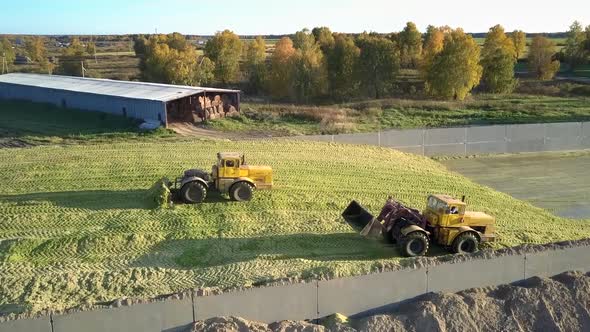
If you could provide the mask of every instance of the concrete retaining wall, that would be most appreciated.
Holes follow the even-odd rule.
[[[404,301],[429,292],[454,292],[468,288],[492,286],[516,282],[535,276],[552,276],[563,272],[576,270],[590,272],[590,244],[584,242],[575,246],[556,246],[548,250],[517,254],[506,254],[489,258],[479,257],[456,262],[427,262],[424,267],[359,276],[270,287],[255,288],[208,296],[188,296],[116,308],[103,309],[0,323],[0,332],[14,331],[19,332],[129,331],[133,332],[158,331],[183,331],[195,321],[218,316],[238,316],[257,321],[270,322],[287,319],[294,320],[317,319],[337,312],[347,315],[356,315],[382,311]]]
[[[364,144],[388,147],[411,153],[429,156],[462,156],[478,154],[577,150],[590,148],[590,122],[575,122],[573,123],[558,123],[536,124],[482,126],[450,128],[396,130],[390,130],[373,133],[330,135],[304,136],[297,139],[355,144]]]

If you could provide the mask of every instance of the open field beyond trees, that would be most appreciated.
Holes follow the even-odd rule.
[[[314,106],[248,103],[242,105],[243,116],[236,118],[228,118],[209,122],[209,127],[224,131],[263,131],[277,135],[326,134],[356,132],[369,132],[392,128],[404,129],[411,128],[477,125],[586,121],[590,120],[590,99],[586,97],[564,97],[515,94],[501,96],[484,94],[475,96],[463,102],[427,100],[390,99],[324,106]]]
[[[546,211],[475,183],[447,169],[436,161],[383,148],[276,140],[239,142],[196,140],[158,141],[145,139],[125,142],[38,146],[30,148],[0,150],[0,312],[58,309],[124,297],[145,297],[201,286],[224,287],[261,284],[275,279],[354,275],[405,263],[396,250],[380,242],[363,239],[341,220],[340,213],[353,198],[377,213],[389,193],[415,208],[423,209],[427,195],[433,193],[465,194],[471,209],[484,211],[496,216],[499,241],[491,246],[497,248],[527,243],[541,243],[590,237],[590,223],[586,220],[571,220],[557,217]],[[274,190],[256,192],[254,200],[248,203],[234,203],[214,194],[202,205],[158,209],[147,197],[147,189],[162,176],[173,178],[190,167],[209,168],[218,151],[244,151],[250,164],[270,164],[275,171]],[[443,249],[435,248],[431,254],[444,254]]]

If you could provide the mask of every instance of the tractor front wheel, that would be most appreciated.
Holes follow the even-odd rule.
[[[453,242],[452,249],[454,253],[474,253],[478,251],[479,242],[475,234],[467,232],[469,233],[464,233],[459,235]]]
[[[413,232],[403,237],[400,242],[400,248],[404,256],[411,257],[422,256],[426,254],[429,248],[429,239],[424,233],[417,231],[418,232]]]
[[[233,185],[231,186],[229,194],[230,194],[230,198],[235,201],[249,201],[252,199],[253,193],[253,186],[248,183],[244,182],[240,182]]]
[[[181,189],[180,196],[185,203],[192,204],[201,203],[205,198],[207,194],[207,190],[206,186],[201,183],[197,181],[193,181],[185,184]]]

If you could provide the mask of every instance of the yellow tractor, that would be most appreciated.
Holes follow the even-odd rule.
[[[201,203],[206,197],[209,190],[214,189],[223,194],[227,193],[232,200],[237,201],[248,201],[252,199],[254,189],[268,189],[272,188],[272,168],[269,166],[255,166],[247,165],[243,154],[232,152],[221,152],[217,154],[217,163],[213,165],[211,173],[198,169],[193,169],[185,171],[182,177],[177,178],[174,183],[167,183],[174,201],[179,201],[190,204]]]
[[[476,212],[466,211],[465,197],[459,200],[447,195],[432,195],[428,197],[426,209],[421,213],[417,210],[407,207],[390,197],[376,218],[356,201],[351,202],[342,215],[346,221],[363,235],[368,236],[383,235],[387,241],[398,244],[403,255],[411,257],[425,255],[429,249],[430,241],[446,247],[455,253],[472,253],[477,252],[480,243],[495,241],[495,218],[482,212]]]

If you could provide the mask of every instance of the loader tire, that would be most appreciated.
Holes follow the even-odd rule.
[[[231,186],[229,193],[232,200],[241,202],[242,201],[249,201],[252,199],[253,193],[253,186],[246,182],[239,182]]]
[[[424,233],[417,231],[409,234],[402,238],[400,242],[400,248],[404,256],[409,257],[413,257],[422,256],[426,254],[429,248],[429,239]]]
[[[479,242],[477,238],[473,233],[468,232],[459,235],[453,242],[452,249],[454,253],[474,253],[478,251]]]
[[[207,188],[201,183],[197,181],[193,181],[185,184],[181,189],[180,196],[183,201],[188,204],[192,204],[201,203],[205,198],[207,194]]]

